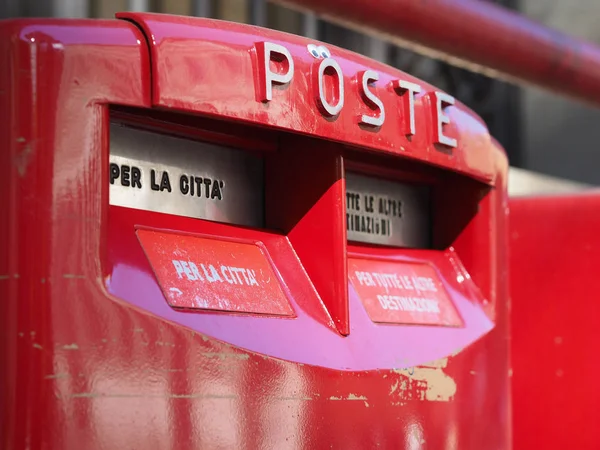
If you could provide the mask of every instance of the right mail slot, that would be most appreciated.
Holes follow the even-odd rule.
[[[395,182],[346,172],[346,215],[348,240],[352,241],[401,247],[428,248],[431,243],[431,232],[430,191],[428,186]]]
[[[355,242],[354,246],[369,251],[368,255],[351,252],[348,258],[348,276],[370,319],[378,324],[398,324],[463,327],[464,323],[444,283],[444,277],[439,272],[434,261],[421,257],[414,258],[423,251],[438,254],[433,248],[432,186],[422,183],[410,183],[350,172],[346,172],[346,220],[348,241]]]

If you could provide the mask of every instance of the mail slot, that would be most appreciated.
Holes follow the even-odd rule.
[[[508,448],[510,443],[508,382],[506,260],[506,158],[481,119],[452,96],[406,73],[334,46],[275,31],[207,19],[124,12],[111,21],[38,20],[5,22],[1,28],[0,55],[9,68],[0,74],[3,115],[12,119],[1,122],[3,199],[9,213],[2,218],[1,324],[7,338],[2,358],[2,407],[9,448],[139,447],[238,448],[334,447],[443,448]]]

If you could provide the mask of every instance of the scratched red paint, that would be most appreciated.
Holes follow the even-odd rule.
[[[462,321],[444,288],[439,277],[433,267],[427,264],[418,263],[382,261],[358,258],[348,258],[348,265],[349,277],[369,316],[374,322],[385,323],[455,326],[462,326]]]
[[[290,316],[294,314],[276,275],[263,250],[256,244],[226,241],[218,239],[145,230],[137,230],[137,236],[153,269],[166,299],[173,308],[202,309]]]

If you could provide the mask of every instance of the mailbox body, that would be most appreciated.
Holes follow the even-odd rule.
[[[415,134],[397,132],[409,126],[399,109],[386,103],[386,122],[377,130],[359,125],[362,115],[377,117],[377,109],[360,97],[360,74],[367,70],[379,71],[380,98],[393,98],[395,79],[419,82],[408,75],[340,49],[329,47],[344,76],[345,104],[339,115],[330,118],[317,97],[320,61],[309,53],[310,40],[262,29],[217,21],[130,13],[119,20],[8,21],[0,29],[1,186],[0,257],[1,399],[2,445],[11,448],[427,448],[509,448],[510,442],[506,268],[506,161],[502,150],[489,136],[484,124],[460,103],[451,108],[445,134],[457,139],[457,147],[440,145],[435,89],[420,82],[423,91],[415,98]],[[111,124],[239,149],[264,161],[264,227],[244,226],[118,206],[109,201]],[[285,301],[276,314],[256,314],[261,298],[250,299],[238,313],[171,308],[145,237],[167,240],[174,235],[181,239],[207,239],[259,248],[275,274]],[[346,231],[346,170],[377,178],[432,184],[434,191],[432,247],[412,249],[348,242]],[[450,297],[459,318],[455,326],[374,323],[365,312],[360,290],[349,281],[349,266],[366,262],[430,266]],[[264,55],[265,41],[286,47],[295,63],[293,80],[272,87],[272,99],[264,102]],[[285,77],[290,64],[279,57],[265,60],[272,73]],[[325,90],[339,100],[335,77]]]

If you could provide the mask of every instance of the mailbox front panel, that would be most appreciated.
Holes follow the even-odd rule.
[[[497,449],[510,447],[507,334],[505,157],[479,118],[446,94],[406,74],[341,49],[278,32],[212,20],[126,13],[117,21],[11,21],[0,27],[0,108],[6,120],[0,123],[2,203],[9,213],[0,216],[0,324],[5,337],[0,345],[2,444],[8,448],[424,448]]]

